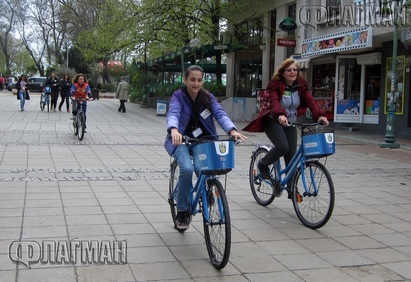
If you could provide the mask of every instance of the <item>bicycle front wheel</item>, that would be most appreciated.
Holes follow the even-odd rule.
[[[268,152],[267,148],[260,147],[252,155],[250,164],[249,175],[250,186],[253,196],[257,203],[263,206],[266,206],[272,203],[275,198],[275,193],[274,188],[271,181],[260,177],[260,173],[257,166],[259,162]],[[270,170],[271,171],[277,171],[276,166],[276,162]]]
[[[42,93],[40,97],[40,108],[42,112],[44,109],[44,94]]]
[[[46,100],[47,108],[47,112],[51,111],[50,110],[50,97],[47,93],[46,95]]]
[[[292,184],[293,203],[296,214],[300,221],[307,227],[314,229],[320,228],[326,224],[332,215],[335,199],[335,194],[333,182],[330,174],[323,164],[322,164],[317,161],[307,161],[303,169],[304,171],[304,179],[303,176],[301,167],[299,167]],[[304,180],[307,187],[304,186]]]
[[[204,211],[203,214],[203,221],[205,240],[209,256],[213,266],[217,269],[221,269],[225,267],[229,260],[231,245],[231,227],[229,210],[226,195],[222,185],[218,179],[207,180],[207,185],[206,194],[202,197],[207,199],[207,205],[205,205],[203,199],[203,209],[207,209],[209,217],[207,219]]]
[[[169,188],[168,201],[170,206],[171,214],[174,226],[175,229],[180,232],[182,233],[187,229],[179,229],[176,224],[177,206],[177,199],[179,174],[179,167],[176,160],[174,160],[170,165],[170,173]]]
[[[85,117],[83,112],[79,112],[77,114],[77,118],[78,134],[78,138],[81,142],[83,140],[85,131]]]

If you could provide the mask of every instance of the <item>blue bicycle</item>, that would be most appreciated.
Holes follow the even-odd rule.
[[[192,146],[192,159],[198,160],[201,167],[201,171],[197,179],[195,186],[191,188],[189,203],[189,221],[192,221],[192,216],[202,212],[203,221],[204,235],[207,248],[210,259],[214,267],[218,269],[224,268],[228,262],[231,248],[231,229],[229,209],[224,187],[217,176],[227,174],[234,166],[234,145],[235,141],[232,139],[213,141],[201,139],[194,139],[184,136],[185,143],[181,146]],[[170,205],[174,228],[183,233],[186,229],[179,229],[176,225],[178,184],[179,174],[179,168],[175,159],[172,159],[170,166],[170,175],[168,200]]]
[[[320,124],[316,123],[309,124],[293,123],[289,126],[295,126],[300,129],[301,135],[301,144],[290,163],[282,170],[280,158],[270,168],[271,179],[263,179],[261,176],[257,166],[260,159],[264,157],[272,147],[272,145],[259,145],[256,150],[252,153],[250,166],[249,177],[250,185],[253,196],[259,205],[266,206],[273,202],[274,199],[281,196],[283,190],[287,190],[288,196],[293,202],[294,209],[300,221],[307,227],[314,229],[320,228],[326,224],[332,215],[335,199],[334,185],[330,174],[323,163],[319,163],[319,158],[326,157],[335,153],[335,144],[334,133],[332,129],[318,128]]]
[[[47,86],[43,88],[42,91],[40,98],[40,108],[42,112],[47,104],[47,112],[49,112],[50,108],[50,104],[51,98],[50,100],[51,91],[51,87],[47,87]]]

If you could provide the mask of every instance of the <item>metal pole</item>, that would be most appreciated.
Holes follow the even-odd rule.
[[[398,31],[398,27],[397,23],[398,17],[398,5],[397,1],[393,1],[393,14],[392,14],[394,21],[394,28],[393,51],[393,56],[391,72],[391,85],[390,100],[388,112],[387,117],[387,123],[386,127],[385,142],[379,144],[381,148],[390,148],[392,149],[401,147],[399,143],[395,143],[395,102],[394,100],[398,92],[397,85],[397,53]]]
[[[144,44],[144,81],[143,94],[143,98],[142,105],[139,106],[142,108],[149,108],[149,106],[147,100],[147,54],[146,41]]]
[[[69,59],[68,44],[68,42],[66,42],[66,69],[68,69]]]

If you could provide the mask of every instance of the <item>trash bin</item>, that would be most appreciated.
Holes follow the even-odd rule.
[[[99,100],[99,89],[92,89],[91,92],[94,100]]]
[[[166,115],[167,105],[167,101],[161,100],[157,100],[157,116],[164,116]]]

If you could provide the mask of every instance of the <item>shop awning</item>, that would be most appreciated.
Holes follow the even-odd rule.
[[[293,58],[296,62],[300,69],[305,69],[309,68],[310,64],[310,62],[311,58],[302,58],[301,55],[292,55],[291,58]]]

